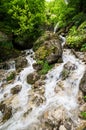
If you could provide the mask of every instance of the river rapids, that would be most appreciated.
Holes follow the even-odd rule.
[[[70,49],[64,49],[63,52],[63,63],[55,64],[55,66],[46,74],[46,78],[44,79],[45,85],[43,85],[44,90],[44,95],[45,101],[39,105],[38,106],[30,103],[29,102],[32,95],[30,94],[33,88],[32,89],[32,85],[28,84],[27,81],[27,75],[35,71],[32,66],[36,61],[33,59],[34,53],[32,50],[26,50],[26,58],[28,62],[28,66],[25,68],[18,74],[13,82],[8,84],[3,88],[1,87],[0,90],[0,102],[5,101],[12,107],[12,115],[10,119],[4,122],[1,122],[0,125],[0,130],[46,130],[38,127],[38,126],[41,122],[40,116],[46,111],[56,108],[56,109],[62,106],[65,110],[67,115],[72,121],[76,126],[79,125],[80,121],[78,117],[78,111],[79,107],[78,100],[79,84],[85,70],[85,66],[83,62],[78,59],[74,56]],[[69,68],[70,70],[69,76],[64,79],[62,77],[64,66],[68,63],[72,63],[70,64],[74,65],[74,69]],[[18,94],[12,95],[10,92],[11,89],[16,86],[17,85],[23,86],[20,92]],[[16,63],[12,62],[10,69],[5,72],[8,73],[8,71],[12,71],[16,69],[14,64]],[[3,116],[3,114],[4,113],[0,112],[0,121]],[[2,87],[3,81],[0,82],[0,83],[0,87],[1,85]],[[7,92],[7,96],[6,97],[4,96]],[[30,109],[30,104],[31,106],[31,110],[28,109]],[[26,112],[26,116],[24,116],[25,114]]]

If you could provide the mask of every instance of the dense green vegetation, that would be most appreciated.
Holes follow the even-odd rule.
[[[51,2],[47,2],[44,0],[0,0],[0,46],[2,49],[2,44],[3,46],[3,51],[5,48],[9,48],[8,50],[10,51],[12,47],[16,47],[18,49],[22,49],[31,48],[33,45],[34,41],[36,41],[38,37],[42,34],[44,30],[48,29],[52,30],[57,23],[58,23],[58,31],[66,33],[67,37],[67,41],[68,47],[83,51],[86,51],[86,7],[85,0],[66,0],[69,2],[65,2],[65,0],[52,0]],[[7,35],[7,40],[5,36],[5,35]],[[3,39],[2,37],[4,37],[4,41]],[[3,35],[1,35],[2,34],[3,32]],[[39,46],[41,45],[36,45]],[[1,55],[0,58],[1,60]]]
[[[53,1],[48,4],[46,4],[47,12],[46,10],[47,14],[47,21],[49,25],[53,25],[54,27],[58,22],[58,32],[64,32],[67,36],[67,43],[70,48],[73,48],[77,50],[86,51],[86,7],[85,0],[75,0],[77,1],[73,0],[67,0],[68,2],[69,3],[65,3],[65,0],[55,0]]]

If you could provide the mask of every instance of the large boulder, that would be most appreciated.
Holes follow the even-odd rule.
[[[84,74],[80,82],[80,86],[79,84],[80,90],[82,90],[82,92],[86,94],[86,69],[84,73]]]
[[[53,39],[51,40],[45,41],[43,45],[41,45],[35,53],[36,58],[39,60],[47,61],[49,64],[58,63],[56,62],[61,62],[62,60],[62,49],[61,44],[59,39]]]
[[[35,52],[44,42],[52,39],[53,38],[57,38],[57,35],[49,31],[45,31],[42,35],[42,36],[39,37],[34,43],[33,48]]]

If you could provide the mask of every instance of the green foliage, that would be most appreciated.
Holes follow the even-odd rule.
[[[12,32],[17,36],[18,36],[19,40],[21,37],[21,40],[25,40],[29,39],[34,40],[39,36],[42,30],[41,31],[41,26],[42,26],[45,20],[45,0],[34,0],[36,1],[32,0],[10,0],[6,1],[2,0],[0,2],[0,17],[2,24],[3,28],[2,30],[4,31],[5,26],[8,27],[6,26],[10,27],[10,32]],[[8,29],[9,31],[9,28]]]
[[[7,76],[7,81],[13,80],[15,77],[15,72],[11,72],[10,75]]]
[[[72,48],[78,49],[82,51],[86,51],[86,28],[85,30],[86,26],[86,22],[83,22],[78,28],[75,26],[74,26],[71,28],[67,37],[67,42],[68,46],[70,46]]]
[[[64,3],[66,2],[63,0],[55,0],[53,1],[48,4],[47,5],[48,11],[47,9],[48,18],[49,22],[54,24],[55,25],[58,21],[60,23],[60,27],[65,27],[69,22],[70,24],[71,19],[74,15],[75,13],[75,9],[71,7],[68,7],[68,5]]]
[[[86,112],[81,112],[81,115],[83,119],[86,119]]]
[[[10,2],[10,6],[8,12],[8,14],[11,16],[12,20],[16,23],[13,25],[15,25],[13,29],[13,32],[17,35],[21,35],[19,36],[27,35],[25,36],[30,38],[32,37],[34,40],[37,36],[38,35],[39,35],[40,30],[40,26],[43,24],[44,20],[44,0],[40,1],[41,0],[27,0],[29,1],[24,0],[20,1],[21,0],[14,0]]]
[[[52,67],[53,66],[49,65],[47,61],[44,62],[43,60],[39,60],[38,62],[37,60],[37,63],[42,65],[42,68],[39,72],[39,73],[45,75],[43,74],[47,74],[47,73]]]
[[[83,97],[86,102],[86,96]]]
[[[7,48],[12,49],[13,49],[13,47],[12,42],[8,41],[4,42],[2,42],[1,41],[0,46],[6,49],[9,49]]]

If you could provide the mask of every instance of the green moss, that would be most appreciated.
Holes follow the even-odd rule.
[[[86,96],[83,97],[86,102]]]
[[[86,120],[86,112],[81,112],[81,114],[82,118]]]
[[[48,35],[49,34],[43,33],[45,34],[41,34],[43,35],[39,37],[36,41],[33,46],[33,50],[35,51],[43,44],[46,39],[47,41]]]
[[[62,72],[62,79],[65,80],[69,75],[70,71],[66,69],[65,68]]]
[[[40,60],[44,60],[47,55],[47,51],[45,47],[46,46],[41,46],[43,47],[39,47],[39,48],[36,52],[36,58],[38,58]]]
[[[10,75],[7,76],[7,81],[13,80],[15,77],[15,72],[11,72]]]
[[[41,74],[47,74],[47,72],[53,67],[47,63],[49,62],[45,62],[43,63],[42,61],[42,67],[41,71],[38,72]]]

